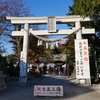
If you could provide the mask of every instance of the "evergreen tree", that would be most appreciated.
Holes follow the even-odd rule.
[[[94,35],[82,35],[83,37],[81,38],[87,38],[89,42],[90,52],[90,63],[91,71],[91,75],[94,76],[96,75],[96,63],[95,65],[96,61],[98,66],[100,65],[98,65],[100,62],[100,58],[99,60],[100,56],[100,52],[99,54],[100,48],[100,44],[99,46],[100,40],[100,27],[99,29],[100,25],[100,0],[73,0],[73,5],[68,8],[70,9],[68,14],[66,15],[79,15],[84,18],[87,17],[89,17],[94,20],[91,22],[85,23],[81,23],[81,26],[84,27],[89,28],[93,28],[91,27],[95,28],[96,32],[97,33],[93,36]]]

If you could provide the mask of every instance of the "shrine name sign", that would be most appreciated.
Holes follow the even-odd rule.
[[[86,39],[78,39],[80,40],[75,40],[75,54],[76,68],[76,78],[79,79],[90,79],[90,70],[89,59],[88,46],[88,40]]]
[[[34,88],[34,96],[63,96],[63,86],[49,86],[45,85],[47,86],[41,85],[35,85]]]

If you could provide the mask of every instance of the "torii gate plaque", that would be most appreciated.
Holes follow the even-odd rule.
[[[21,53],[21,57],[20,61],[21,59],[20,68],[20,76],[19,80],[20,84],[26,84],[27,82],[27,68],[28,56],[27,51],[28,53],[28,39],[29,33],[31,33],[35,35],[64,35],[71,34],[71,33],[76,31],[76,30],[81,28],[81,27],[80,23],[82,22],[93,21],[88,17],[84,19],[82,17],[74,15],[75,16],[64,16],[48,17],[7,17],[8,20],[11,20],[11,23],[14,24],[21,25],[21,24],[23,25],[24,23],[24,29],[22,29],[19,31],[14,31],[12,32],[12,36],[24,36],[23,45],[23,51]],[[71,29],[63,30],[57,30],[57,31],[55,30],[56,26],[51,27],[54,23],[54,25],[59,24],[63,24],[72,23],[70,22],[75,23],[75,28]],[[79,30],[76,34],[76,39],[82,39],[82,34],[93,34],[95,33],[95,29],[88,29],[82,28],[82,30]],[[44,24],[48,24],[49,27],[50,25],[49,30],[35,30],[35,31],[29,28],[30,23],[31,25],[34,24],[32,25],[36,24],[35,25],[39,24],[37,25]],[[49,22],[51,23],[49,26]]]

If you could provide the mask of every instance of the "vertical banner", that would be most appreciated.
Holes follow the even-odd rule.
[[[26,68],[27,70],[26,65],[26,52],[21,52],[20,65],[20,77],[26,77]]]
[[[76,78],[79,79],[90,79],[90,70],[89,59],[88,46],[88,40],[87,39],[84,39],[80,40],[75,40],[75,54],[76,68]]]

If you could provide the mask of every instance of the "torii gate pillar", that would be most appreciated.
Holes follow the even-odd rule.
[[[23,47],[23,52],[27,52],[28,50],[28,43],[29,39],[28,41],[29,32],[28,34],[29,30],[29,24],[27,23],[26,22],[24,28],[26,31],[25,30],[24,34]]]
[[[82,39],[82,31],[80,29],[76,34],[76,39]],[[75,24],[76,30],[81,28],[80,21],[77,21]]]
[[[27,71],[28,57],[28,46],[29,36],[28,38],[29,34],[28,31],[29,33],[29,24],[27,23],[25,23],[24,28],[25,31],[24,32],[23,45],[23,51],[21,52],[20,65],[20,72],[19,83],[22,84],[26,84],[27,80]]]

